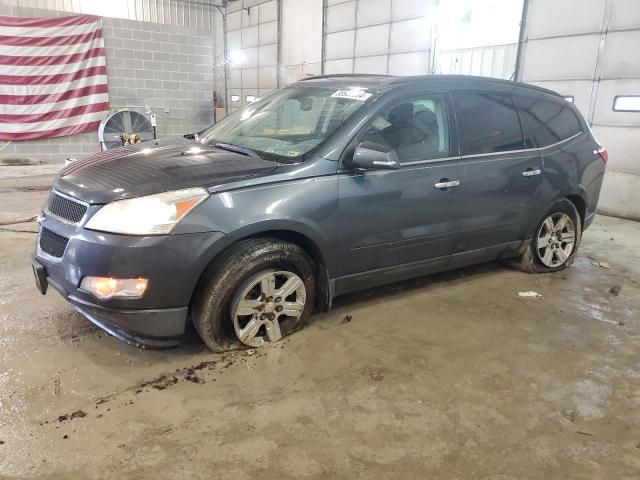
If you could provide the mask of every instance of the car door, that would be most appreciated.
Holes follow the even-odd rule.
[[[383,105],[356,137],[345,154],[352,157],[355,146],[364,141],[378,143],[391,147],[397,152],[400,164],[397,170],[377,170],[359,171],[343,167],[339,174],[338,251],[339,277],[335,289],[340,292],[401,279],[446,267],[455,241],[456,223],[459,213],[457,201],[461,189],[463,172],[459,158],[451,153],[455,140],[455,132],[452,127],[450,98],[444,93],[422,93],[389,100]]]
[[[525,148],[519,117],[510,95],[488,92],[454,91],[452,95],[459,129],[460,144],[466,179],[465,188],[460,194],[461,215],[459,224],[460,232],[453,250],[455,265],[497,257],[504,250],[515,246],[528,234],[527,227],[533,206],[539,194],[542,183],[542,157],[536,148]]]

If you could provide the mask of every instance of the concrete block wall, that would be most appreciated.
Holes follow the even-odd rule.
[[[110,105],[113,110],[127,108],[141,112],[156,113],[159,138],[198,131],[213,123],[213,37],[212,30],[115,18],[103,17],[103,31],[106,53]],[[70,157],[76,158],[99,150],[97,131],[78,135],[26,142],[0,142],[0,160],[10,158],[25,158],[47,162],[61,162]],[[4,5],[0,5],[0,15],[31,16],[46,16],[69,15],[62,12]]]

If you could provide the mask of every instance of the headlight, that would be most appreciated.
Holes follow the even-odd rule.
[[[104,206],[87,222],[85,228],[95,230],[121,234],[140,235],[168,234],[176,224],[194,208],[210,195],[204,188],[190,188],[186,189],[124,200],[115,201]]]
[[[141,298],[146,290],[148,284],[148,280],[144,278],[130,279],[118,279],[110,277],[83,277],[81,284],[81,288],[87,291],[99,299],[106,300],[112,298]]]

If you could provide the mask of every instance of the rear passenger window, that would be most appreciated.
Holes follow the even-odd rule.
[[[523,149],[523,140],[518,115],[510,97],[488,93],[454,92],[453,96],[461,132],[461,145],[462,155],[469,155]]]
[[[525,148],[544,147],[561,141],[571,137],[581,132],[581,126],[576,116],[564,100],[560,99],[556,102],[534,96],[516,95],[514,100],[519,112],[525,139]]]

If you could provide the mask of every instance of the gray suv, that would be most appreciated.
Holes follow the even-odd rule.
[[[215,351],[274,342],[301,327],[314,310],[327,310],[337,294],[496,259],[516,258],[524,271],[551,272],[566,268],[575,256],[582,234],[594,218],[608,153],[595,140],[586,122],[573,105],[554,92],[521,83],[465,76],[398,77],[357,75],[315,76],[264,96],[201,133],[197,141],[150,142],[104,152],[66,166],[56,180],[43,213],[33,265],[37,285],[43,295],[51,285],[85,317],[124,341],[149,348],[177,345],[190,318],[206,345]]]

